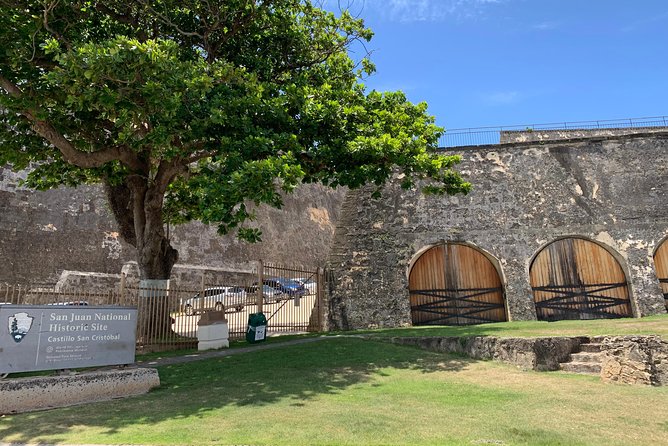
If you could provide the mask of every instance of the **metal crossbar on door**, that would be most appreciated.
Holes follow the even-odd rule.
[[[543,300],[537,301],[535,305],[540,317],[543,310],[555,310],[559,315],[568,314],[580,316],[587,315],[598,316],[608,318],[621,318],[630,313],[629,300],[604,294],[597,294],[628,286],[626,281],[617,283],[586,284],[566,285],[551,285],[531,287],[534,292],[554,293],[554,296]],[[623,306],[627,308],[623,313],[605,311],[616,306]],[[556,313],[548,315],[554,317]]]
[[[664,286],[662,286],[663,290],[664,290],[663,294],[665,301],[666,308],[668,309],[668,291],[665,291],[668,287]],[[668,278],[661,278],[660,277],[659,282],[664,285],[668,285]]]
[[[472,323],[483,323],[494,322],[498,320],[484,316],[486,312],[505,308],[502,303],[479,300],[482,296],[489,295],[493,296],[503,292],[503,288],[440,289],[420,290],[410,290],[411,295],[425,296],[434,299],[427,302],[411,306],[412,312],[421,312],[435,314],[438,316],[422,324],[446,324],[464,325]]]

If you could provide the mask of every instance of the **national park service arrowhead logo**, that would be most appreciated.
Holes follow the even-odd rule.
[[[9,317],[8,322],[9,332],[15,342],[18,343],[26,336],[31,328],[34,318],[29,316],[28,313],[23,312],[17,313]]]

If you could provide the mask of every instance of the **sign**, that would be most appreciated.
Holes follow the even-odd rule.
[[[266,335],[266,325],[263,325],[255,327],[256,331],[255,332],[255,336],[254,340],[257,341],[261,341],[265,339]]]
[[[129,307],[88,306],[15,305],[1,304],[0,309],[0,374],[33,371],[127,364],[134,363],[136,335],[137,309]]]

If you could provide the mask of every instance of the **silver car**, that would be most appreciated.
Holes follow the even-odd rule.
[[[262,293],[263,299],[265,303],[275,303],[281,301],[285,297],[283,293],[279,290],[267,285],[262,285]],[[257,285],[253,285],[253,286],[245,288],[251,300],[256,299],[257,293]]]
[[[221,311],[225,308],[233,308],[238,311],[242,310],[247,303],[248,296],[244,288],[237,286],[222,286],[218,287],[213,287],[205,289],[203,295],[199,293],[193,297],[181,300],[181,310],[188,316],[207,310],[212,310]]]

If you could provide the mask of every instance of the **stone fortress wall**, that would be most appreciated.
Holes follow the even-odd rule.
[[[529,276],[532,259],[549,243],[564,237],[577,237],[592,241],[603,247],[618,260],[627,278],[633,317],[664,313],[666,309],[653,258],[655,251],[668,235],[668,131],[607,135],[596,134],[592,139],[567,134],[563,140],[518,142],[496,145],[448,149],[446,153],[460,153],[464,158],[458,168],[473,185],[473,191],[467,196],[441,197],[425,196],[415,190],[403,190],[395,184],[387,185],[380,199],[370,199],[368,189],[350,192],[343,204],[328,264],[334,276],[328,309],[330,329],[352,329],[372,326],[391,327],[412,324],[408,280],[412,264],[430,247],[450,242],[473,246],[491,259],[499,272],[504,289],[505,309],[509,320],[536,320],[536,312]]]
[[[548,243],[562,237],[582,237],[606,247],[619,260],[628,279],[634,317],[665,312],[664,301],[657,280],[652,254],[668,235],[668,209],[665,204],[668,187],[668,132],[596,135],[564,134],[561,141],[534,141],[475,147],[448,149],[449,153],[461,153],[465,160],[457,167],[475,186],[468,196],[426,197],[416,191],[403,191],[395,184],[388,185],[381,199],[371,199],[369,189],[350,192],[344,201],[345,191],[308,185],[287,198],[284,210],[262,208],[257,222],[264,229],[264,242],[255,245],[216,235],[215,228],[196,223],[171,229],[173,243],[180,253],[180,261],[173,270],[176,281],[199,287],[202,275],[212,284],[249,273],[257,260],[303,266],[322,266],[326,260],[334,276],[329,304],[329,318],[332,329],[412,324],[407,281],[411,266],[427,248],[446,242],[464,243],[476,247],[494,262],[502,278],[507,318],[518,320],[537,318],[527,273],[533,257]],[[41,192],[27,190],[19,186],[21,175],[0,169],[0,282],[59,285],[63,288],[76,285],[109,287],[118,282],[121,271],[137,275],[133,249],[120,241],[101,189],[90,186]]]
[[[84,186],[39,192],[22,188],[19,183],[24,174],[0,168],[0,283],[55,285],[60,279],[62,286],[104,287],[117,282],[122,269],[131,273],[136,270],[134,249],[120,239],[101,187]],[[170,228],[172,243],[179,251],[179,263],[175,266],[174,275],[178,281],[199,287],[203,273],[215,284],[219,278],[250,271],[258,260],[296,266],[313,267],[324,265],[345,190],[341,189],[334,190],[316,185],[304,185],[285,199],[285,206],[280,210],[264,206],[259,210],[256,224],[263,229],[263,242],[252,244],[238,240],[233,235],[221,236],[216,233],[216,228],[198,222]],[[70,271],[61,278],[63,271]]]

